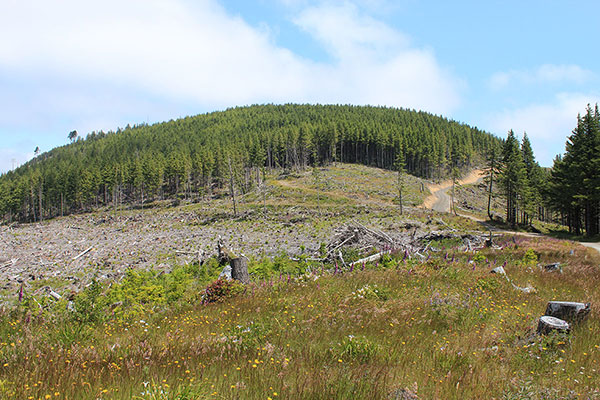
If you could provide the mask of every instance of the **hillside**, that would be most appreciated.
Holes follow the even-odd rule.
[[[407,176],[403,216],[396,201],[396,173],[382,169],[338,163],[297,174],[266,174],[263,188],[241,197],[236,217],[229,199],[225,197],[199,203],[162,201],[144,209],[107,209],[35,223],[0,226],[3,290],[0,317],[0,398],[196,399],[200,398],[249,399],[327,399],[334,398],[419,399],[510,398],[557,399],[597,396],[596,376],[600,354],[598,307],[600,300],[597,253],[568,240],[497,235],[491,248],[482,246],[487,234],[476,221],[419,208],[433,182]],[[569,335],[538,336],[533,333],[549,299],[592,302],[592,313],[585,323],[575,326]],[[217,261],[215,247],[219,236],[232,252],[248,256],[252,282],[246,287],[216,280],[224,266]],[[377,261],[349,264],[357,259],[381,251],[390,251]],[[564,273],[547,272],[538,266],[560,261]],[[503,265],[515,287],[502,276],[489,273],[491,267]],[[517,287],[534,287],[526,293]]]
[[[255,191],[241,198],[238,207],[238,216],[234,216],[230,198],[225,197],[197,203],[191,202],[178,206],[171,201],[157,202],[145,209],[112,209],[58,218],[41,223],[0,226],[0,278],[5,284],[0,293],[7,295],[15,293],[23,282],[25,289],[32,292],[50,284],[54,290],[79,290],[89,283],[95,275],[101,282],[121,279],[129,269],[170,271],[177,265],[194,262],[203,257],[213,254],[218,237],[222,237],[233,250],[257,259],[267,256],[274,257],[282,254],[298,256],[304,253],[312,257],[318,257],[321,243],[327,243],[336,229],[353,220],[388,229],[401,229],[405,221],[398,219],[398,207],[394,202],[396,193],[394,172],[351,164],[337,164],[326,168],[319,168],[319,178],[316,182],[312,172],[282,176],[278,174],[268,175],[262,191]],[[422,192],[421,179],[407,176],[404,199],[405,207],[419,205],[428,192]],[[77,255],[90,248],[89,252],[74,261]],[[420,219],[425,218],[427,212],[421,212]]]
[[[74,142],[42,154],[15,170],[0,176],[0,214],[5,221],[37,221],[106,206],[119,206],[125,204],[143,204],[153,200],[169,198],[202,199],[225,188],[247,194],[261,183],[264,170],[298,171],[314,165],[326,165],[335,161],[392,169],[401,163],[410,174],[425,178],[439,178],[455,167],[463,169],[481,161],[483,155],[491,148],[500,146],[501,140],[475,128],[426,113],[400,109],[350,106],[288,105],[266,105],[237,108],[158,124],[130,127],[114,132],[92,132],[83,139],[73,134]]]

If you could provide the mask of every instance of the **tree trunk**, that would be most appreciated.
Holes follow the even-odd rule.
[[[235,192],[234,180],[233,171],[230,158],[228,158],[229,179],[230,193],[232,199],[234,212],[234,216],[238,217],[237,216],[237,206]]]
[[[42,183],[40,183],[39,190],[38,195],[39,193],[39,221],[42,222],[43,218],[42,198],[43,190]]]
[[[493,173],[490,173],[490,182],[488,194],[488,201],[487,210],[488,216],[490,220],[493,220],[491,212],[491,202],[492,198],[493,182]]]
[[[244,257],[239,257],[237,258],[231,259],[232,274],[232,278],[241,282],[244,284],[248,284],[250,281],[248,270],[248,260]]]

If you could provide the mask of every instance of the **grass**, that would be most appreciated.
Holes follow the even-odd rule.
[[[458,242],[449,239],[431,243],[429,259],[404,259],[403,250],[376,263],[345,270],[306,261],[306,256],[315,257],[334,229],[354,219],[385,231],[454,228],[461,232],[480,229],[477,222],[447,214],[442,215],[410,207],[408,216],[401,216],[395,203],[394,172],[340,164],[319,170],[319,188],[311,171],[286,177],[269,176],[266,207],[261,194],[252,192],[240,198],[240,217],[233,218],[230,199],[223,197],[208,202],[186,203],[175,209],[161,204],[151,210],[122,210],[115,222],[123,230],[146,229],[160,235],[174,230],[157,220],[140,218],[142,222],[131,226],[127,221],[143,215],[163,215],[194,234],[210,230],[205,242],[187,241],[154,253],[152,264],[170,272],[131,270],[119,281],[97,281],[71,299],[67,292],[59,302],[33,290],[43,283],[60,289],[58,277],[36,282],[18,303],[14,289],[2,297],[18,304],[0,310],[0,399],[273,399],[390,398],[457,399],[472,398],[533,399],[598,398],[600,389],[596,376],[600,367],[598,254],[567,240],[503,236],[495,241],[503,250],[484,249],[465,253],[457,251]],[[183,265],[173,249],[212,252],[219,232],[225,232],[229,246],[250,256],[253,282],[244,288],[215,281],[221,268],[213,257],[200,267],[197,263]],[[587,322],[574,328],[570,336],[536,337],[533,332],[550,299],[592,302],[592,312]],[[513,288],[503,277],[488,273],[495,266],[504,264],[509,278],[518,286],[532,285],[537,291],[528,295]],[[409,177],[405,195],[411,205],[419,204],[423,197],[418,179]],[[563,274],[542,272],[536,265],[561,261]],[[112,266],[124,269],[125,251],[120,249],[109,260]],[[341,248],[346,262],[362,256],[356,250]],[[76,225],[86,227],[95,224],[81,218]],[[113,213],[94,213],[100,219]]]
[[[325,266],[296,263],[284,259],[252,261],[251,270],[263,269],[263,274],[244,289],[209,305],[202,302],[202,286],[215,275],[202,276],[196,267],[183,267],[168,276],[146,272],[142,283],[135,277],[120,283],[89,290],[79,306],[92,310],[98,304],[97,319],[79,320],[62,304],[49,305],[42,313],[34,307],[3,312],[0,318],[0,394],[1,398],[63,399],[86,398],[115,399],[274,399],[387,398],[411,392],[427,399],[502,398],[596,398],[599,394],[597,375],[600,363],[598,303],[600,299],[599,256],[566,240],[511,237],[500,238],[501,251],[487,249],[463,254],[447,246],[427,260],[402,260],[402,252],[381,262],[337,273]],[[593,310],[587,322],[574,328],[569,336],[536,337],[532,333],[549,300],[591,301]],[[528,295],[514,289],[503,277],[488,273],[492,266],[506,262],[506,272],[517,285],[531,284],[537,291]],[[563,275],[542,272],[535,263],[561,261],[565,266]],[[113,300],[121,299],[123,309],[114,311]]]

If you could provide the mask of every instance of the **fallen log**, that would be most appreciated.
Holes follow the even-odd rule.
[[[362,259],[360,259],[349,264],[349,266],[353,266],[359,264],[376,261],[380,259],[383,255],[392,253],[389,249],[388,251],[384,251],[370,256]]]
[[[558,262],[550,264],[548,264],[543,266],[543,268],[545,271],[552,272],[558,271],[558,272],[562,273],[562,268],[560,263]]]

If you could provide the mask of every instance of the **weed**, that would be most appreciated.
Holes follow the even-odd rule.
[[[340,351],[339,356],[341,360],[354,361],[360,363],[367,363],[377,356],[380,352],[380,347],[365,337],[361,336],[347,335],[339,345]]]

